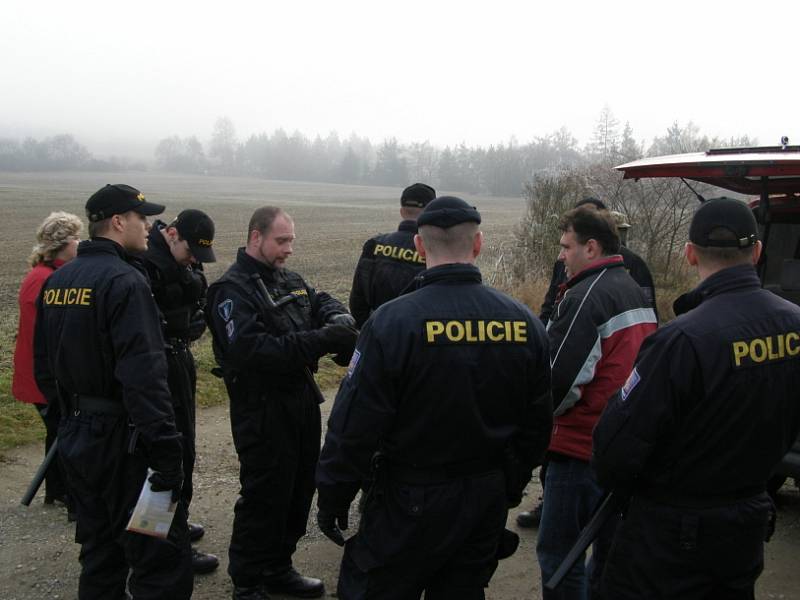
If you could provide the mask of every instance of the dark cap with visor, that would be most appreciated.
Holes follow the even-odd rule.
[[[215,233],[215,227],[213,221],[205,212],[194,209],[188,209],[181,212],[171,224],[178,232],[181,238],[187,242],[194,257],[198,262],[205,263],[216,262],[216,257],[212,247]]]
[[[159,215],[166,209],[163,205],[147,202],[144,196],[139,190],[124,184],[108,184],[96,192],[89,198],[85,206],[87,218],[91,222],[98,222],[109,218],[116,214],[121,214],[131,211],[147,216]]]
[[[689,232],[689,240],[694,244],[701,247],[718,247],[745,248],[754,245],[758,240],[758,231],[756,219],[752,211],[747,204],[741,201],[726,197],[721,197],[707,200],[696,210],[691,222]],[[731,235],[718,235],[720,230],[727,230]]]

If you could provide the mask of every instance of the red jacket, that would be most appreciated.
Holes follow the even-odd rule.
[[[32,268],[23,280],[19,292],[19,323],[13,362],[14,368],[12,386],[12,394],[17,400],[28,403],[46,404],[47,400],[40,391],[35,381],[33,369],[33,342],[36,314],[36,303],[43,284],[56,268],[62,265],[64,261],[56,260],[52,266],[42,263]]]
[[[588,461],[592,450],[592,431],[608,401],[623,385],[631,372],[640,345],[644,338],[656,329],[656,317],[643,291],[625,270],[622,257],[615,255],[596,262],[566,282],[562,297],[556,306],[547,329],[550,342],[554,415],[554,424],[549,451]]]

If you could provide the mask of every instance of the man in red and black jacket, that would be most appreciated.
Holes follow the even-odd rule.
[[[554,424],[548,452],[548,467],[545,480],[542,518],[537,545],[537,552],[544,582],[549,579],[571,547],[604,495],[589,465],[592,449],[592,431],[610,397],[620,389],[630,373],[640,344],[656,327],[656,317],[642,290],[625,270],[622,257],[618,254],[620,242],[615,223],[607,211],[582,206],[565,213],[559,225],[562,232],[560,260],[564,263],[568,278],[561,288],[548,328],[551,357]],[[594,582],[594,572],[599,576],[608,536],[600,535],[587,570],[581,560],[566,577],[558,590],[558,598],[586,598],[587,577]],[[552,598],[545,589],[543,599]]]

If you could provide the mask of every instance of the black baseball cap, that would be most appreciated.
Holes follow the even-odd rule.
[[[214,223],[208,215],[202,211],[194,209],[187,209],[178,214],[177,218],[171,224],[178,232],[181,238],[187,242],[195,259],[199,262],[203,263],[216,262],[216,257],[212,247],[215,231]]]
[[[122,214],[131,210],[146,216],[160,215],[165,209],[163,205],[147,202],[144,196],[139,190],[124,184],[108,184],[96,192],[89,198],[85,206],[87,217],[90,222],[98,222],[111,217],[116,214]]]
[[[754,245],[758,239],[757,223],[754,214],[747,204],[741,201],[726,197],[705,200],[696,211],[691,222],[689,232],[689,238],[692,243],[702,247],[721,247],[744,248]],[[729,231],[735,239],[710,239],[712,232],[719,229],[724,229]]]
[[[401,206],[424,208],[430,202],[436,198],[436,192],[432,187],[422,183],[415,183],[405,188],[402,193],[401,198]]]
[[[459,224],[467,222],[481,223],[481,216],[475,207],[470,205],[462,199],[451,196],[444,196],[435,199],[426,206],[424,210],[417,219],[417,223],[419,227],[430,225],[441,228],[446,229]]]

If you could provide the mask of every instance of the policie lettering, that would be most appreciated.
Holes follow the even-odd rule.
[[[796,332],[787,332],[774,335],[746,340],[734,341],[731,345],[732,357],[735,367],[739,368],[752,366],[767,362],[774,362],[794,357],[800,355],[800,335]]]
[[[527,325],[526,321],[496,320],[427,320],[425,324],[425,340],[431,345],[466,344],[523,343],[527,342]]]
[[[45,305],[52,306],[83,306],[88,307],[92,306],[92,294],[93,290],[90,288],[57,288],[53,289],[48,289],[43,292],[43,301]]]
[[[374,256],[383,256],[388,258],[392,258],[406,262],[421,264],[425,264],[425,259],[419,255],[419,253],[413,250],[385,244],[376,244],[373,252]]]

